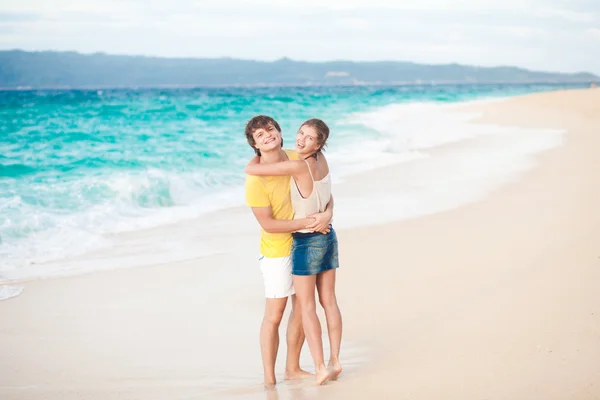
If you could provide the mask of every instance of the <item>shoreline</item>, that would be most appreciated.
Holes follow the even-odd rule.
[[[495,124],[478,125],[473,123],[481,112],[471,111],[478,107],[507,101],[524,95],[490,97],[439,104],[434,102],[412,102],[404,104],[391,104],[379,108],[378,118],[387,118],[391,115],[398,115],[398,124],[408,124],[407,130],[413,129],[414,117],[406,117],[416,112],[417,117],[424,117],[431,112],[438,112],[447,124],[429,127],[432,131],[441,128],[451,133],[448,139],[430,138],[416,150],[391,151],[391,157],[375,166],[351,165],[360,167],[356,171],[349,170],[340,154],[330,156],[346,171],[333,177],[338,201],[342,205],[336,213],[336,228],[345,230],[384,224],[391,220],[401,221],[438,213],[478,201],[528,169],[529,160],[549,145],[529,147],[524,155],[510,155],[510,140],[517,141],[512,145],[518,145],[519,137],[549,137],[548,132],[558,137],[565,134],[560,131],[547,132],[534,130],[519,132],[516,126],[505,127]],[[61,278],[105,271],[108,264],[111,270],[146,267],[172,262],[200,260],[204,257],[221,253],[230,253],[231,249],[223,239],[233,231],[237,241],[252,241],[256,233],[255,221],[243,204],[215,210],[192,218],[182,219],[144,228],[96,235],[95,241],[105,242],[98,247],[87,249],[80,253],[42,261],[29,261],[29,265],[5,272],[0,281],[0,285],[15,285],[37,280]],[[435,200],[428,206],[419,206],[419,202],[427,202],[448,195],[436,192],[438,175],[445,172],[444,162],[450,165],[468,159],[477,164],[477,151],[476,147],[493,149],[489,155],[497,157],[503,155],[511,159],[501,160],[502,165],[487,167],[487,177],[471,177],[471,181],[461,182],[460,175],[468,174],[469,170],[451,172],[449,177],[455,180],[454,192],[463,192],[462,197],[444,201]],[[396,214],[381,216],[374,220],[368,216],[371,212],[365,205],[374,199],[365,199],[355,193],[354,188],[357,184],[372,188],[373,193],[382,192],[376,197],[383,198],[394,196],[403,200]],[[388,181],[399,181],[385,188],[379,181],[383,178],[372,180],[369,176],[383,175]],[[163,237],[178,236],[181,243],[171,242],[165,245]],[[397,143],[391,141],[387,146],[404,146],[404,139],[399,138]],[[209,227],[210,235],[198,234],[199,227]],[[462,130],[464,136],[456,138],[454,132]],[[408,198],[404,193],[407,189],[415,191]],[[151,260],[144,259],[144,254],[154,254]],[[392,203],[384,201],[382,208],[390,207]],[[367,215],[358,221],[354,215]],[[228,220],[226,229],[218,228]],[[427,179],[431,187],[422,187]],[[238,197],[243,198],[242,187]],[[550,147],[562,145],[554,142]],[[204,249],[197,249],[199,242]],[[236,223],[230,223],[233,215]]]
[[[567,130],[565,144],[534,155],[534,166],[479,200],[446,211],[375,226],[339,230],[341,266],[338,276],[338,295],[345,325],[341,359],[344,365],[346,344],[366,349],[351,364],[340,380],[319,388],[282,383],[277,388],[280,398],[344,398],[387,397],[437,399],[505,398],[592,399],[600,398],[600,378],[598,374],[600,299],[600,214],[596,208],[600,201],[600,160],[595,153],[600,146],[596,128],[600,122],[600,89],[529,94],[493,104],[471,105],[468,110],[485,112],[479,122]],[[0,394],[12,399],[108,399],[184,397],[203,398],[214,377],[212,396],[246,395],[251,398],[266,398],[251,382],[261,380],[257,334],[262,312],[261,281],[251,261],[256,252],[256,241],[247,241],[232,255],[214,255],[202,260],[203,268],[194,260],[149,267],[30,282],[21,296],[0,303],[0,350],[11,363],[0,365]],[[373,173],[354,179],[353,186],[373,178]],[[279,356],[277,374],[283,374]],[[310,356],[304,347],[303,360]]]

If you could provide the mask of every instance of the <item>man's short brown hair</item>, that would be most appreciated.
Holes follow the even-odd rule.
[[[259,157],[261,155],[260,150],[255,147],[256,143],[254,139],[253,134],[257,129],[263,129],[267,130],[271,126],[275,127],[281,134],[281,129],[278,123],[272,117],[264,115],[257,115],[250,119],[247,123],[245,127],[245,135],[248,143]],[[281,144],[283,147],[283,138]]]

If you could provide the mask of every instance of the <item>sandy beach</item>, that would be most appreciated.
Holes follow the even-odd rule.
[[[256,257],[258,232],[242,234],[235,252],[143,268],[99,272],[78,276],[28,281],[21,296],[0,302],[0,399],[120,399],[278,398],[283,399],[344,398],[443,399],[600,399],[600,92],[599,88],[524,95],[497,102],[463,106],[467,112],[483,113],[477,123],[566,130],[565,144],[537,155],[531,169],[476,202],[432,215],[365,228],[339,230],[341,268],[338,273],[338,298],[345,322],[341,360],[346,369],[338,381],[316,388],[308,382],[281,382],[276,392],[262,390],[258,333],[264,300]],[[347,191],[394,185],[404,166],[399,165],[356,175],[333,190]],[[164,238],[177,239],[177,225],[164,229]],[[283,345],[278,362],[278,377],[283,378]],[[307,345],[302,358],[304,367],[311,368]],[[250,218],[248,210],[236,209],[242,218]],[[448,153],[457,150],[451,146],[435,150]],[[467,140],[459,146],[482,145]]]

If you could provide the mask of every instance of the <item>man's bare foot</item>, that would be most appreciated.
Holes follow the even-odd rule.
[[[326,368],[322,368],[318,371],[317,371],[315,375],[316,379],[316,384],[318,385],[322,385],[332,378],[333,375],[331,371],[330,371]]]
[[[264,388],[267,389],[274,389],[276,386],[276,380],[274,379],[272,380],[265,380],[264,383]]]
[[[290,371],[285,371],[284,379],[287,380],[299,380],[309,378],[314,376],[315,375],[307,371],[305,371],[301,369],[296,369],[298,370]]]
[[[335,359],[336,360],[331,359],[328,364],[328,365],[327,369],[331,371],[332,372],[332,376],[331,380],[336,380],[341,373],[342,372],[342,368],[340,362],[339,364],[339,360]]]
[[[269,400],[278,400],[279,398],[276,385],[274,384],[269,383],[265,382],[264,385],[264,391],[266,395],[266,399]]]

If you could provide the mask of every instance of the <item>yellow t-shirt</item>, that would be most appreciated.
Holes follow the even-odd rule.
[[[246,195],[246,204],[250,207],[272,207],[273,218],[279,220],[292,220],[294,216],[290,195],[290,176],[256,176],[248,175],[246,179],[245,189]],[[269,233],[261,229],[261,236],[260,251],[263,256],[270,258],[276,258],[289,256],[291,251],[292,239],[291,233]],[[298,156],[296,152],[292,150],[284,150],[290,160],[298,160]]]

